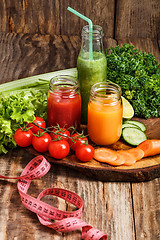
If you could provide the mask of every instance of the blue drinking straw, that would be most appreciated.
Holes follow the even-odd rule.
[[[88,22],[89,26],[89,59],[92,60],[93,58],[93,43],[92,45],[93,38],[92,34],[93,30],[93,25],[91,20],[85,16],[75,10],[70,7],[68,7],[67,10],[68,10],[79,17]]]

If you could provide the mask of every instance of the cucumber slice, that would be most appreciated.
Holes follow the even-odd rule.
[[[129,123],[125,123],[123,124],[122,125],[122,129],[128,127],[132,127],[130,128],[134,127],[132,128],[137,128],[141,130],[141,128],[137,125]]]
[[[137,128],[131,127],[127,127],[123,129],[122,132],[122,136],[125,141],[129,144],[135,146],[139,145],[142,142],[146,140],[147,140],[147,136],[146,135],[144,132]]]
[[[146,126],[142,123],[138,121],[132,120],[127,120],[129,121],[125,121],[125,123],[137,125],[141,130],[141,131],[145,132],[143,131],[146,131]]]

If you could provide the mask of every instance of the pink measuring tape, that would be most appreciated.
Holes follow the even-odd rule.
[[[0,178],[11,179],[17,179],[19,180],[17,185],[19,193],[21,197],[22,204],[31,211],[36,213],[41,224],[51,228],[57,231],[64,232],[74,231],[79,228],[82,228],[82,239],[89,240],[107,240],[107,235],[106,235],[97,229],[91,226],[85,222],[80,219],[81,215],[82,215],[83,201],[77,194],[68,190],[57,188],[50,188],[43,191],[39,194],[37,198],[35,198],[27,194],[31,181],[32,180],[44,176],[50,169],[51,165],[44,157],[40,155],[32,159],[27,165],[20,176],[21,177],[8,177],[0,175]],[[59,210],[48,204],[40,200],[43,197],[47,195],[53,195],[61,198],[67,201],[72,204],[79,209],[71,212]],[[47,219],[56,220],[56,222],[52,222]]]

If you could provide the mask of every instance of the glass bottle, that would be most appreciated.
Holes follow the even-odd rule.
[[[88,133],[91,140],[95,143],[99,145],[109,145],[114,143],[118,141],[121,135],[122,129],[122,120],[123,110],[121,96],[121,89],[117,84],[110,82],[106,81],[108,82],[103,83],[105,82],[98,83],[92,86],[91,91],[90,98],[88,106]]]
[[[106,74],[107,63],[103,47],[103,28],[97,25],[93,25],[93,33],[92,35],[93,39],[92,44],[93,42],[93,59],[90,59],[89,50],[89,39],[90,34],[89,30],[89,26],[88,25],[83,27],[82,32],[82,37],[81,48],[77,61],[78,77],[80,84],[80,88],[82,100],[81,111],[81,123],[83,124],[87,124],[87,114],[88,104],[90,93],[91,88],[95,83],[99,82],[106,81]]]
[[[47,123],[48,127],[55,126],[58,124],[62,127],[68,128],[72,126],[77,127],[81,126],[80,125],[81,111],[81,100],[79,83],[77,79],[75,77],[66,75],[62,75],[54,77],[50,80],[48,96],[47,97]]]

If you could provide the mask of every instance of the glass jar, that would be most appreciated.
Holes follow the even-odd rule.
[[[123,112],[121,96],[121,89],[117,84],[110,82],[104,82],[106,83],[101,82],[96,84],[92,86],[91,91],[90,98],[88,106],[88,133],[91,140],[95,143],[99,145],[109,145],[114,143],[118,141],[121,135],[122,129],[122,116]]]
[[[58,124],[62,127],[68,128],[72,126],[77,127],[79,127],[80,123],[81,113],[81,100],[79,84],[78,80],[75,77],[66,75],[62,75],[54,77],[50,80],[48,96],[47,97],[47,123],[48,127],[55,126]]]
[[[94,58],[90,59],[89,48],[90,50],[89,43],[89,37],[91,33],[89,31],[89,27],[88,25],[83,27],[82,32],[82,39],[81,48],[77,61],[78,78],[80,83],[80,88],[82,100],[81,115],[81,123],[86,124],[87,124],[87,114],[88,104],[90,93],[91,88],[95,83],[100,82],[106,81],[106,74],[107,63],[103,47],[103,30],[101,26],[95,25],[93,27],[93,33],[92,35],[93,39],[92,44],[93,42],[93,57]]]

